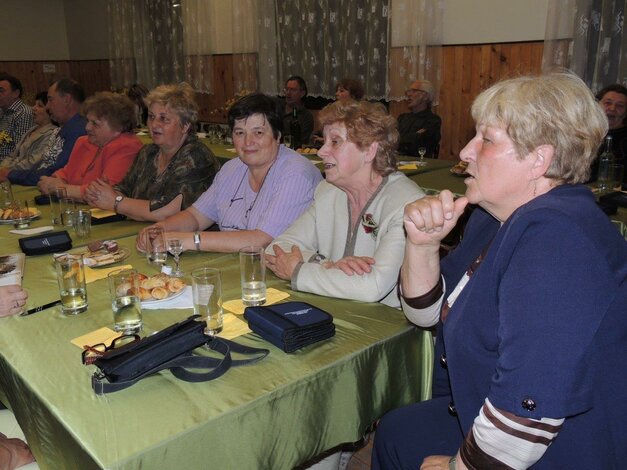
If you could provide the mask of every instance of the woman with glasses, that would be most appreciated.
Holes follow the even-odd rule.
[[[226,252],[234,252],[248,245],[266,246],[286,229],[311,203],[315,188],[322,179],[320,171],[304,157],[280,144],[283,112],[278,101],[262,94],[251,94],[240,99],[229,110],[228,119],[234,144],[238,157],[226,163],[216,176],[214,182],[191,207],[156,224],[163,227],[169,237],[182,239],[185,250],[196,250]],[[137,238],[137,249],[144,250],[144,232],[152,227],[145,228]],[[216,224],[220,231],[203,232]]]
[[[192,88],[186,84],[163,85],[156,88],[145,98],[149,109],[148,126],[153,142],[142,147],[125,177],[115,186],[105,179],[98,179],[88,186],[85,193],[85,199],[91,206],[113,211],[134,220],[149,221],[157,221],[162,220],[190,206],[204,190],[210,186],[219,167],[218,161],[211,151],[197,139],[195,131],[198,114],[198,109]]]

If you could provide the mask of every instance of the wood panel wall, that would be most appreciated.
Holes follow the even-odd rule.
[[[470,115],[470,106],[478,93],[499,80],[521,74],[540,73],[543,49],[543,42],[531,42],[446,46],[442,47],[442,82],[440,86],[439,105],[433,109],[443,120],[440,158],[457,160],[460,150],[474,134],[474,123]],[[111,88],[108,60],[92,60],[90,61],[0,62],[0,71],[5,71],[19,77],[22,81],[28,96],[32,96],[37,91],[46,89],[51,81],[60,76],[70,76],[81,83],[88,94]],[[243,69],[241,64],[252,59],[249,55],[216,55],[211,57],[214,85],[214,95],[198,94],[201,121],[225,122],[224,115],[213,112],[235,95],[234,71]],[[404,102],[392,102],[389,111],[396,116],[407,110]],[[256,83],[255,67],[249,67],[248,83]],[[55,64],[55,73],[43,73],[43,64]],[[397,70],[398,64],[391,64],[391,70]]]

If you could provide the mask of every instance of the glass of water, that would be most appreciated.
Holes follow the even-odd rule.
[[[263,305],[266,301],[265,264],[264,247],[249,246],[239,250],[240,260],[240,265],[242,300],[245,305],[250,306]]]
[[[114,320],[114,330],[126,334],[134,334],[142,331],[143,323],[141,309],[141,303],[138,296],[139,288],[139,280],[137,271],[133,269],[127,269],[112,272],[108,275],[109,289]]]
[[[83,254],[68,254],[66,253],[55,258],[55,265],[62,308],[64,314],[74,315],[86,311],[88,307],[87,293],[86,289],[83,258]]]
[[[207,322],[207,327],[205,331],[207,334],[214,335],[222,331],[223,327],[223,315],[222,302],[221,279],[220,271],[214,268],[202,267],[192,271],[192,287],[194,307],[194,313]]]
[[[156,226],[148,229],[144,232],[145,240],[146,254],[148,262],[161,265],[165,264],[167,260],[167,248],[165,234],[163,228]]]
[[[426,155],[426,151],[427,151],[426,147],[419,147],[418,149],[418,153],[420,158],[419,162],[416,163],[421,166],[425,166],[427,164],[424,160],[424,156]]]

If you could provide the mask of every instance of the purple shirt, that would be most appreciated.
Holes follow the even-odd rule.
[[[258,193],[253,192],[248,181],[248,167],[238,158],[229,161],[216,174],[213,184],[198,199],[193,206],[205,216],[219,224],[220,231],[245,230],[261,230],[274,238],[281,234],[312,202],[315,188],[322,179],[321,172],[303,156],[281,145],[276,160],[268,172],[264,182]]]

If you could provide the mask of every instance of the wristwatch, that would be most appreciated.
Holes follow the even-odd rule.
[[[200,233],[197,231],[193,233],[193,238],[196,249],[196,251],[200,251],[200,241],[201,243]]]
[[[117,196],[116,196],[114,201],[113,210],[116,214],[119,203],[124,199],[124,196],[123,195],[119,195]]]

